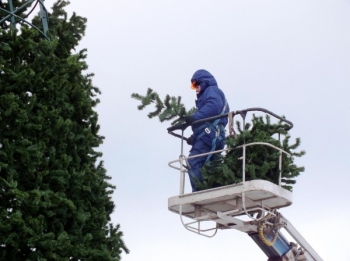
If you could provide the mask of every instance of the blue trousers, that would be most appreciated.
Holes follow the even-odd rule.
[[[206,162],[208,156],[206,154],[205,156],[195,157],[197,158],[188,159],[189,167],[190,167],[188,173],[189,173],[189,177],[192,188],[192,192],[194,192],[198,191],[198,190],[195,184],[197,178],[199,182],[203,182],[203,178],[201,173],[200,170]],[[224,148],[225,142],[225,134],[221,135],[221,139],[217,139],[214,149],[212,150],[212,142],[209,142],[209,140],[203,139],[196,140],[190,152],[189,156],[193,156],[209,152],[211,151],[220,150]],[[210,160],[216,159],[214,154],[210,157]]]

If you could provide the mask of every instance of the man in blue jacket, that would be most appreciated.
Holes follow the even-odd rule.
[[[197,70],[191,79],[192,89],[196,90],[197,96],[196,104],[197,110],[193,115],[186,117],[186,123],[191,124],[195,121],[215,116],[229,112],[229,106],[227,103],[224,93],[218,87],[216,80],[212,74],[205,70]],[[193,134],[188,140],[187,143],[192,146],[189,157],[217,150],[223,149],[225,144],[225,127],[228,121],[227,117],[213,121],[197,124],[192,126]],[[195,183],[197,178],[201,183],[203,179],[200,169],[207,162],[215,156],[209,155],[207,156],[200,156],[188,160],[189,166],[189,176],[193,192],[197,191]]]

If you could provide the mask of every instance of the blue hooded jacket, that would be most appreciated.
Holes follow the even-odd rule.
[[[205,70],[199,70],[194,73],[191,82],[195,81],[200,83],[201,89],[200,93],[197,96],[196,104],[197,110],[192,116],[194,120],[198,120],[214,116],[220,115],[224,108],[226,99],[224,94],[220,88],[219,90],[216,80],[212,74]],[[200,124],[198,125],[194,125],[192,129],[195,135],[202,129]],[[218,124],[221,125],[226,126],[228,121],[227,117],[220,119]],[[229,113],[229,106],[227,105],[224,113]]]

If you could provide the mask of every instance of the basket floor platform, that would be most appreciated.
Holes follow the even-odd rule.
[[[168,207],[170,211],[180,214],[180,205],[182,205],[182,215],[192,218],[198,217],[196,210],[199,206],[202,211],[215,214],[219,212],[226,213],[230,212],[230,217],[242,215],[242,199],[243,201],[243,206],[246,211],[257,208],[264,208],[272,210],[290,206],[292,203],[292,193],[289,191],[271,182],[263,180],[252,180],[246,182],[195,192],[172,197],[168,199]]]

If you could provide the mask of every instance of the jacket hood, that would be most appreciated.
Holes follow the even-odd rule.
[[[200,82],[201,90],[202,93],[206,88],[210,86],[214,86],[218,87],[217,84],[217,83],[213,75],[207,71],[203,69],[200,69],[195,72],[191,79],[191,82],[196,81],[196,82]]]

